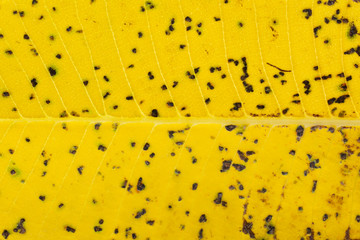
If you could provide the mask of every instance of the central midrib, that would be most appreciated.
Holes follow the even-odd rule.
[[[331,125],[340,126],[360,126],[360,119],[350,119],[328,118],[256,118],[187,118],[183,117],[179,118],[127,118],[116,117],[106,116],[98,116],[100,117],[84,118],[28,118],[6,119],[0,119],[1,122],[7,121],[8,122],[116,122],[120,124],[129,123],[145,123],[164,124],[187,123],[192,125],[195,124],[233,124],[242,125],[244,124],[251,125],[302,125],[306,126],[323,125],[327,126]]]

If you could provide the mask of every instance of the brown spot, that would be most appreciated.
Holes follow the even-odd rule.
[[[243,226],[242,230],[245,234],[249,234],[250,238],[255,238],[255,235],[253,231],[252,230],[253,223],[249,222],[247,222],[244,218],[243,220]]]

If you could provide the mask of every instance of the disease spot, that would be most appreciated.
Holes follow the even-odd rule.
[[[70,27],[69,25],[66,29],[67,32],[70,32],[72,29],[71,25]]]
[[[135,216],[136,219],[140,218],[142,215],[146,214],[146,210],[145,209],[141,209],[143,210],[138,211]]]
[[[76,229],[73,228],[69,226],[65,226],[67,227],[65,228],[67,232],[75,233]]]
[[[48,70],[51,76],[54,76],[58,73],[56,71],[53,67],[49,67]]]
[[[343,152],[341,154],[340,152],[340,157],[342,160],[346,160],[347,156],[347,154]]]
[[[106,92],[103,96],[104,100],[105,99],[112,94],[109,93],[111,92]]]
[[[222,192],[220,192],[216,195],[218,196],[214,199],[214,203],[216,204],[220,204],[222,200],[222,196],[223,196]]]
[[[107,148],[103,145],[99,145],[98,148],[98,150],[103,151],[103,152],[107,150]]]
[[[221,172],[225,172],[229,170],[232,162],[232,160],[224,160],[222,163],[222,167],[220,171]]]
[[[76,152],[78,148],[77,146],[72,146],[69,151],[71,154],[76,154]]]
[[[11,94],[7,91],[4,91],[2,94],[3,97],[9,97],[10,95]]]
[[[77,169],[80,175],[82,175],[84,167],[85,166],[79,166],[81,167],[77,167],[79,168]]]
[[[94,229],[95,232],[99,232],[103,230],[102,229],[100,226],[95,226]]]
[[[23,38],[26,40],[29,40],[29,38],[28,34],[24,34]]]
[[[154,76],[151,71],[149,72],[148,73],[149,80],[153,80],[154,78]]]
[[[154,117],[159,117],[159,114],[157,109],[153,109],[151,112],[151,116]]]
[[[226,125],[225,128],[227,131],[231,131],[235,129],[236,127],[236,125]]]
[[[137,190],[140,191],[144,190],[145,188],[145,184],[141,181],[144,180],[140,177],[138,180],[137,185]]]
[[[46,198],[44,195],[40,195],[39,198],[41,201],[45,201],[45,197]]]
[[[266,94],[269,94],[271,92],[271,88],[268,86],[266,86],[264,90]]]
[[[241,171],[245,169],[246,168],[245,165],[239,164],[232,164],[232,165],[237,171]]]
[[[321,26],[318,26],[313,29],[313,30],[315,38],[319,37],[318,36],[318,32],[321,28]]]
[[[12,55],[14,53],[10,50],[6,50],[5,53],[9,55]]]
[[[9,231],[5,230],[2,232],[2,236],[6,239],[8,238],[10,234]]]
[[[358,34],[358,31],[354,23],[355,22],[351,22],[350,24],[350,28],[348,34],[349,37],[352,38],[357,34]]]
[[[205,214],[202,214],[199,219],[199,222],[202,223],[207,222],[207,219]]]
[[[143,146],[143,150],[145,150],[145,151],[149,149],[150,145],[149,143],[145,143],[144,148]]]
[[[298,140],[303,136],[304,131],[304,127],[300,125],[296,128],[296,132]]]
[[[310,9],[303,9],[303,11],[306,15],[305,16],[306,19],[309,19],[312,15],[312,10]]]

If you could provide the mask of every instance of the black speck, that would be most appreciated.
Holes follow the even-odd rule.
[[[81,167],[77,167],[79,168],[77,169],[80,175],[82,175],[82,173],[84,166],[79,166]]]
[[[159,117],[159,114],[157,109],[153,109],[151,112],[151,116],[154,117]]]
[[[265,105],[262,105],[260,104],[256,106],[256,108],[261,110],[265,108]]]
[[[315,192],[317,187],[317,180],[313,180],[312,192]]]
[[[66,231],[73,233],[75,233],[76,229],[72,228],[73,227],[66,226]]]
[[[225,128],[227,131],[231,131],[235,129],[236,127],[236,125],[226,125]]]

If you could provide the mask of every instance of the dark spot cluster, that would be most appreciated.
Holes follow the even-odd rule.
[[[192,26],[193,27],[191,24],[192,22],[192,18],[188,16],[186,16],[185,19],[186,31],[188,31],[192,30]],[[202,23],[200,22],[198,23],[197,23],[195,27],[196,27],[196,33],[200,36],[202,33]]]
[[[138,211],[135,216],[136,219],[141,218],[141,215],[142,217],[145,213],[146,215],[146,210],[144,209],[142,209]]]
[[[305,90],[304,92],[307,96],[311,91],[311,85],[309,81],[308,80],[304,80],[302,83],[304,84],[304,90]]]
[[[194,76],[199,73],[200,67],[195,67],[193,72],[191,71],[186,71],[186,74],[185,74],[189,79],[193,80],[197,77]]]
[[[360,55],[360,46],[355,47],[357,48],[351,48],[343,53],[346,55],[350,55],[354,53],[356,53],[359,57]]]
[[[242,68],[243,74],[240,78],[242,82],[246,92],[249,93],[254,92],[253,87],[252,85],[247,83],[246,80],[248,77],[249,79],[249,75],[247,69],[248,71],[248,66],[246,57],[242,57],[244,58],[241,58],[242,64],[243,62],[243,66]]]
[[[217,205],[221,205],[220,204],[225,207],[227,207],[227,202],[222,200],[223,196],[223,194],[224,193],[221,192],[217,193],[217,197],[212,201]]]
[[[140,12],[145,12],[145,10],[151,10],[155,8],[155,5],[151,2],[153,1],[146,1],[145,4],[145,6],[141,6],[140,10],[142,11]]]
[[[302,12],[306,14],[305,17],[307,19],[309,19],[312,15],[312,10],[308,8],[307,9],[303,9],[303,11]]]
[[[344,95],[337,97],[339,98],[334,98],[334,97],[327,100],[329,106],[330,105],[334,103],[344,103],[346,99],[350,97],[350,95],[346,94]]]
[[[174,26],[175,22],[175,18],[173,18],[170,20],[170,24],[168,28],[165,32],[166,35],[170,35],[172,31],[173,32],[175,30]]]
[[[71,154],[76,154],[78,147],[79,146],[72,146],[69,151]]]
[[[23,234],[27,233],[26,232],[26,230],[24,226],[25,220],[24,218],[21,218],[17,224],[17,225],[13,230],[13,232]]]
[[[318,36],[318,34],[319,30],[323,27],[320,26],[318,26],[313,29],[313,30],[315,38],[319,37]]]

